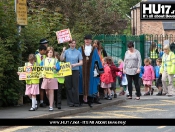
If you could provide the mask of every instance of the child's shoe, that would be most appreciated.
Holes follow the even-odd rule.
[[[148,92],[143,95],[145,96],[150,95],[150,92]]]
[[[114,98],[117,98],[117,94],[114,94]]]
[[[28,110],[31,111],[35,111],[35,108],[32,107]]]
[[[49,111],[53,111],[53,107],[49,107]]]

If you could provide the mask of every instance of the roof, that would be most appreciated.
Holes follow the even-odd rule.
[[[175,30],[175,21],[162,21],[164,30]]]

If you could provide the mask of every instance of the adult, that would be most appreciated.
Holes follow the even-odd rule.
[[[79,89],[80,95],[83,95],[83,99],[82,102],[84,103],[88,103],[89,106],[92,107],[92,98],[98,91],[97,87],[100,82],[100,80],[99,76],[96,75],[98,74],[93,74],[96,72],[94,72],[96,68],[95,66],[96,64],[98,68],[97,72],[99,70],[103,70],[102,64],[100,60],[100,58],[98,54],[97,48],[96,48],[91,45],[92,43],[92,36],[90,35],[86,35],[84,38],[84,45],[79,48],[80,51],[83,57],[83,66],[80,67],[80,74]],[[88,98],[89,96],[89,100]]]
[[[83,63],[82,59],[83,59],[81,54],[80,51],[75,48],[76,47],[76,43],[75,40],[73,40],[69,42],[69,44],[70,48],[66,50],[66,47],[63,47],[63,50],[61,54],[60,59],[62,62],[65,59],[66,62],[70,62],[70,63],[72,67],[72,75],[68,76],[65,77],[65,84],[67,91],[67,104],[71,107],[75,107],[73,106],[78,107],[79,105],[79,92],[78,88],[79,80],[79,65],[80,67]]]
[[[166,95],[171,96],[173,95],[173,77],[175,73],[175,56],[173,52],[169,50],[171,49],[170,48],[169,45],[165,45],[163,49],[164,49],[164,53],[162,59],[162,64],[160,70],[161,75],[162,73],[162,81],[163,87],[163,91],[162,95]],[[167,78],[168,80],[168,87],[167,84]]]
[[[140,69],[142,61],[141,58],[140,52],[134,48],[134,46],[133,42],[129,42],[128,45],[128,49],[125,54],[124,63],[123,72],[127,75],[128,85],[129,95],[128,99],[132,99],[132,82],[133,80],[135,85],[137,97],[136,98],[138,101],[140,98],[140,86],[138,82],[139,78]]]
[[[156,43],[154,42],[153,41],[150,47],[150,54],[151,64],[153,67],[156,66],[156,61],[158,57],[159,53],[157,47],[156,48]]]
[[[98,54],[100,58],[100,59],[102,63],[102,59],[105,57],[107,57],[107,54],[105,50],[102,46],[99,40],[94,40],[93,43],[93,47],[96,47],[98,52]],[[94,102],[98,104],[102,104],[99,102],[100,98],[100,94],[98,93],[103,93],[103,89],[101,89],[100,83],[98,86],[98,92],[96,98],[94,98]]]
[[[49,41],[47,39],[43,38],[44,39],[41,39],[39,44],[42,45],[46,46],[47,49]],[[35,54],[38,54],[39,53],[39,49],[38,48],[35,52]]]
[[[93,46],[97,48],[99,56],[100,56],[100,58],[101,62],[103,58],[108,56],[107,55],[107,54],[105,50],[102,46],[100,42],[101,41],[95,40],[94,39]]]
[[[175,52],[175,40],[174,42],[170,44],[170,49],[174,54]]]

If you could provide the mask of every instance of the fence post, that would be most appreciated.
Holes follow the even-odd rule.
[[[125,53],[127,49],[126,46],[127,44],[126,35],[122,35],[121,37],[122,41],[122,59],[124,60]]]
[[[140,50],[142,61],[142,66],[144,64],[145,50],[145,35],[141,35],[139,36],[140,38]]]

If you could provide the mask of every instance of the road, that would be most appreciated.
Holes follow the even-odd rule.
[[[175,97],[169,97],[163,96],[159,97],[155,96],[142,96],[140,101],[136,100],[132,99],[133,100],[127,100],[126,102],[119,105],[116,105],[97,110],[93,110],[85,113],[80,113],[78,114],[65,117],[61,117],[61,119],[63,119],[70,118],[68,119],[74,118],[72,119],[79,118],[175,118],[175,113],[174,115],[175,107]],[[175,130],[175,126],[56,126],[58,127],[52,126],[44,126],[46,127],[38,126],[27,126],[25,127],[16,127],[2,131],[0,132],[14,132],[12,131],[19,132],[41,132],[39,131],[46,132],[73,132],[71,131],[78,132],[113,132],[117,131],[122,132],[174,132]],[[59,117],[56,117],[56,119],[60,119]]]

